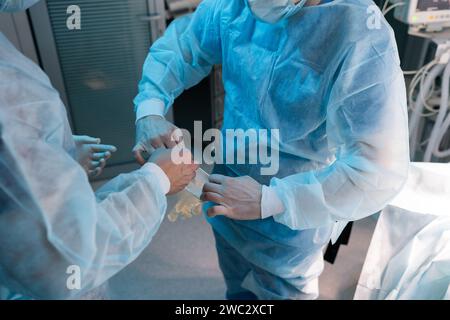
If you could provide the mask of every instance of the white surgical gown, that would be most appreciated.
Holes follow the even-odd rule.
[[[409,178],[402,192],[383,210],[378,221],[367,255],[354,298],[360,300],[450,300],[450,164],[422,163],[415,163],[411,165]]]
[[[135,259],[149,243],[161,223],[167,206],[165,192],[151,173],[155,168],[150,165],[134,172],[117,177],[100,189],[96,197],[81,166],[71,156],[74,145],[64,106],[49,80],[39,67],[23,56],[0,34],[0,285],[33,298],[72,298],[101,284]],[[69,290],[71,281],[67,272],[74,272],[69,266],[77,266],[81,272],[81,290]]]

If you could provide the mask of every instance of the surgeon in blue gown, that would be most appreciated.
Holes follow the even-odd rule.
[[[142,151],[150,152],[161,146],[171,147],[177,142],[170,138],[176,127],[164,119],[164,115],[183,91],[195,85],[208,75],[215,64],[222,64],[226,97],[223,129],[279,129],[279,171],[267,177],[261,174],[261,165],[217,165],[209,183],[204,186],[203,200],[208,201],[207,216],[215,234],[220,266],[225,277],[228,299],[313,299],[318,297],[318,278],[323,270],[323,248],[331,239],[335,240],[348,222],[358,220],[378,212],[401,190],[408,173],[408,130],[405,87],[393,31],[378,10],[371,10],[375,5],[369,0],[300,1],[288,0],[204,0],[194,14],[174,20],[163,37],[153,44],[143,69],[143,76],[136,99],[137,131],[136,158],[142,162]],[[380,23],[371,24],[374,18]]]

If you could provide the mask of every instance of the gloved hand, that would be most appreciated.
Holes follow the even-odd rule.
[[[218,204],[209,208],[207,213],[210,218],[218,215],[222,215],[235,220],[256,220],[261,219],[261,209],[262,185],[252,178],[247,176],[234,178],[228,177],[221,175],[214,174],[209,177],[210,182],[205,184],[203,188],[203,193],[201,199],[204,201],[210,201]]]
[[[101,140],[99,138],[95,138],[88,136],[78,136],[74,135],[73,137],[75,144],[75,159],[83,168],[90,177],[95,177],[101,174],[106,164],[106,161],[111,157],[112,153],[117,151],[117,147],[110,145],[104,145],[100,144]]]
[[[149,160],[149,162],[155,163],[157,165],[165,172],[169,179],[171,185],[170,190],[168,194],[171,195],[179,192],[185,189],[185,188],[195,177],[199,165],[195,164],[192,158],[192,154],[186,149],[183,150],[183,157],[189,157],[192,159],[191,164],[183,164],[188,162],[186,161],[180,164],[175,164],[178,162],[174,162],[172,158],[172,150],[170,149],[160,148],[153,152]]]
[[[144,151],[150,155],[157,149],[163,147],[172,148],[178,144],[183,138],[175,136],[174,131],[178,128],[161,116],[151,115],[137,121],[136,126],[136,144],[133,150],[135,157],[139,164],[144,165],[146,162],[143,155]]]

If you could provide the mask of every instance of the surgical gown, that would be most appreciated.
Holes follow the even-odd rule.
[[[249,175],[274,190],[284,205],[285,212],[260,221],[234,221],[221,216],[209,220],[217,236],[219,258],[228,286],[228,296],[249,292],[262,299],[300,299],[317,297],[317,279],[323,268],[321,250],[331,237],[335,238],[348,222],[366,217],[382,209],[400,190],[407,176],[409,162],[408,151],[408,131],[405,86],[393,32],[378,10],[371,18],[368,8],[375,5],[370,0],[336,0],[316,6],[306,7],[293,16],[276,24],[268,24],[254,19],[245,0],[204,0],[193,15],[173,21],[163,37],[152,46],[144,67],[143,76],[135,102],[138,107],[146,101],[161,100],[167,110],[184,90],[193,86],[209,74],[214,64],[222,64],[225,93],[224,129],[280,129],[280,169],[275,176],[261,176],[261,165],[226,165],[215,170],[233,176]],[[368,25],[369,18],[381,19],[379,25]]]
[[[413,163],[410,167],[410,173],[406,184],[402,191],[382,212],[378,220],[364,264],[355,294],[354,300],[450,300],[450,163]]]
[[[148,167],[115,178],[99,190],[96,198],[82,167],[70,156],[75,148],[63,103],[47,77],[39,67],[19,53],[0,32],[0,285],[30,298],[73,298],[100,285],[135,259],[149,243],[162,221],[167,204],[165,194]],[[81,272],[80,287],[67,285],[77,266]]]

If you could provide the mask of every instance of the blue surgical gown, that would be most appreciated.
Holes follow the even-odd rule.
[[[373,12],[367,9],[375,4],[368,0],[338,0],[302,9],[295,15],[276,24],[267,24],[255,19],[244,0],[204,0],[193,15],[175,20],[169,27],[164,36],[153,45],[144,66],[143,75],[135,105],[153,99],[162,100],[167,110],[182,92],[198,83],[209,74],[213,65],[222,63],[225,94],[225,109],[223,129],[280,129],[280,170],[275,176],[260,176],[260,165],[227,165],[219,171],[235,175],[249,175],[274,189],[286,208],[283,213],[261,221],[240,222],[221,217],[209,220],[214,229],[228,245],[252,264],[283,280],[287,280],[295,287],[304,287],[304,281],[318,276],[324,266],[317,263],[318,253],[336,230],[342,230],[347,222],[361,219],[381,210],[401,189],[407,176],[409,162],[408,149],[408,130],[405,85],[393,32],[379,11]],[[251,291],[261,298],[297,298],[274,285],[269,291],[261,285],[253,285]],[[249,272],[245,282],[263,283],[257,279]],[[369,24],[374,19],[381,23]]]

